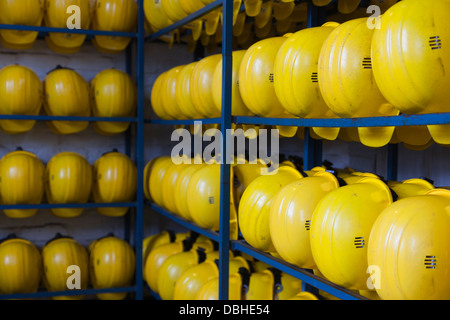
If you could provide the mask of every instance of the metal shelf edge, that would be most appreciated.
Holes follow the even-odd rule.
[[[233,122],[236,124],[271,125],[282,126],[307,127],[377,127],[400,126],[433,125],[441,125],[450,124],[450,113],[436,113],[432,114],[402,115],[397,116],[375,117],[353,118],[314,119],[288,118],[271,118],[255,117],[239,116],[233,117]]]
[[[221,118],[211,118],[207,119],[203,119],[175,120],[169,120],[153,119],[149,119],[145,120],[145,123],[149,124],[158,125],[194,125],[197,123],[195,122],[200,122],[202,124],[220,124],[221,120]]]

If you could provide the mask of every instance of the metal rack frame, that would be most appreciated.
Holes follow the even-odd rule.
[[[23,205],[0,205],[0,210],[15,209],[41,209],[64,208],[90,208],[113,207],[129,207],[134,209],[135,222],[134,233],[134,246],[136,258],[135,284],[129,287],[117,288],[74,290],[56,292],[40,291],[35,293],[23,294],[0,295],[0,300],[11,299],[40,299],[58,296],[91,295],[105,293],[117,293],[122,292],[135,293],[135,300],[143,300],[142,254],[144,198],[143,185],[144,159],[144,131],[145,127],[144,116],[144,105],[145,101],[144,88],[144,71],[145,21],[143,0],[137,0],[139,10],[138,11],[137,32],[116,32],[97,30],[86,30],[29,26],[21,25],[10,25],[0,24],[0,29],[28,31],[37,31],[41,37],[51,32],[59,33],[82,34],[87,35],[87,40],[95,36],[104,36],[127,37],[132,38],[136,46],[136,55],[131,54],[131,42],[126,51],[126,72],[134,77],[137,87],[137,113],[135,117],[118,117],[114,118],[96,117],[76,117],[36,115],[38,116],[0,115],[0,120],[21,120],[54,121],[121,122],[129,122],[135,125],[134,156],[138,174],[137,181],[137,194],[135,202],[119,203],[51,204]],[[127,155],[132,157],[132,137],[130,128],[126,134],[125,147]],[[125,227],[130,227],[129,223],[131,212],[126,215]],[[135,61],[135,70],[131,69]]]
[[[309,131],[309,127],[372,127],[450,124],[450,113],[410,115],[404,115],[384,117],[320,119],[237,117],[231,115],[232,33],[232,20],[233,0],[217,0],[197,12],[150,36],[147,40],[152,41],[163,35],[175,30],[196,19],[222,6],[223,10],[223,33],[222,54],[223,58],[222,107],[221,118],[190,120],[174,120],[146,119],[144,123],[163,125],[192,125],[197,121],[201,121],[205,124],[220,124],[223,131],[229,129],[232,124],[246,124],[280,126],[293,126],[305,128],[304,153],[304,164],[306,171],[322,163],[322,142],[311,138]],[[191,230],[208,237],[219,244],[220,257],[219,270],[219,300],[228,300],[228,250],[235,250],[243,252],[280,270],[301,279],[304,285],[304,291],[312,287],[325,291],[340,299],[349,300],[366,300],[368,299],[351,291],[312,274],[310,270],[301,269],[253,248],[243,240],[231,241],[229,237],[229,209],[230,165],[221,163],[220,233],[207,230],[168,211],[153,203],[145,203],[153,211]],[[398,154],[398,145],[391,144],[387,146],[388,153],[387,179],[397,180]],[[311,0],[305,0],[309,2],[308,11],[308,20],[307,27],[313,27],[321,25],[325,17],[325,7],[315,7]],[[226,144],[226,136],[221,143],[224,151]],[[156,293],[152,292],[156,299],[161,299]]]

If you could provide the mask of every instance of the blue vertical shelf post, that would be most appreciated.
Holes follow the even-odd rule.
[[[233,0],[223,0],[223,39],[222,54],[223,58],[222,87],[222,102],[221,129],[223,138],[221,147],[222,151],[221,172],[220,213],[220,232],[219,251],[220,255],[219,264],[219,300],[228,300],[228,285],[230,237],[230,176],[231,172],[230,169],[229,156],[227,153],[227,130],[231,129],[232,119],[232,66],[233,62],[232,51],[233,12]]]
[[[398,161],[399,145],[397,144],[389,144],[388,146],[387,173],[387,180],[392,181],[396,181],[398,178]]]
[[[136,271],[136,300],[143,300],[143,259],[142,255],[143,237],[143,223],[144,201],[143,174],[145,166],[144,161],[144,152],[145,116],[144,71],[145,36],[145,28],[144,26],[145,20],[143,0],[138,0],[139,13],[138,14],[138,26],[137,49],[136,75],[137,79],[137,125],[136,146],[135,148],[136,152],[137,170],[138,174],[137,179],[137,202],[135,228]]]
[[[322,161],[322,151],[323,145],[321,140],[316,140],[311,137],[310,132],[310,128],[306,127],[305,129],[304,162],[304,169],[309,170],[316,166],[320,165]],[[325,9],[322,7],[318,7],[313,4],[312,0],[308,0],[308,16],[307,27],[310,28],[319,26],[323,23],[325,16]]]

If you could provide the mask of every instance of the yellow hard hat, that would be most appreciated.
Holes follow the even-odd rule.
[[[250,267],[248,263],[245,259],[240,256],[230,258],[229,277],[229,285],[228,283],[229,291],[228,300],[242,300],[243,284],[242,278],[244,269],[247,275],[250,271]],[[204,284],[197,292],[195,299],[196,300],[204,301],[209,300],[219,300],[219,277],[215,277]]]
[[[26,67],[17,65],[11,65],[0,70],[0,112],[5,115],[9,114],[16,115],[38,115],[41,109],[43,100],[43,89],[41,81],[34,71]],[[10,134],[16,134],[30,131],[35,126],[35,121],[1,120],[0,125],[2,130]]]
[[[111,152],[104,155],[97,160],[94,165],[94,172],[93,195],[94,201],[98,203],[133,202],[136,192],[137,186],[137,169],[135,165],[127,155],[116,152]],[[125,215],[129,208],[97,208],[97,212],[103,215],[115,217],[119,217]]]
[[[288,274],[284,272],[281,272],[280,277],[281,277],[280,281],[279,288],[275,288],[275,293],[274,300],[288,300],[294,296],[300,293],[302,289],[302,281],[299,279]]]
[[[160,1],[148,0],[144,0],[144,9],[146,20],[152,27],[155,31],[158,30],[163,29],[174,23],[174,21],[170,20],[167,15],[162,6],[162,2]]]
[[[0,0],[0,24],[24,25],[40,27],[44,16],[44,1],[40,0],[24,0],[20,1]],[[15,50],[28,49],[32,47],[38,35],[38,32],[34,31],[8,30],[4,29],[0,31],[0,41],[3,46]]]
[[[301,30],[288,37],[276,55],[274,65],[274,87],[276,95],[284,109],[293,115],[305,118],[335,118],[336,116],[327,106],[320,92],[318,73],[318,63],[322,46],[325,41],[338,24],[334,23],[329,23],[320,27],[310,28]],[[337,138],[339,132],[339,128],[313,128],[313,131],[320,137],[329,140],[333,140]]]
[[[76,289],[87,289],[89,278],[89,256],[87,250],[74,239],[57,234],[55,238],[46,243],[46,244],[42,250],[42,257],[44,270],[43,275],[43,283],[48,291],[66,291],[67,289],[68,277],[70,276],[69,269],[70,266],[76,266],[80,269],[74,271],[80,275],[79,282],[80,288]],[[83,296],[59,296],[53,298],[56,300],[79,300],[83,299]]]
[[[131,117],[135,115],[137,103],[136,86],[130,76],[126,73],[122,71],[114,69],[109,69],[99,72],[91,82],[92,112],[94,117]],[[98,133],[105,134],[116,134],[124,132],[129,128],[130,123],[110,122],[96,122],[94,127]]]
[[[189,210],[188,203],[190,200],[187,195],[187,192],[190,180],[193,175],[205,165],[204,163],[200,164],[193,164],[185,166],[179,173],[174,188],[172,192],[177,197],[174,197],[174,201],[176,209],[177,214],[188,220],[192,220]]]
[[[428,144],[433,141],[427,126],[424,125],[420,126],[400,126],[396,127],[395,131],[395,135],[398,140],[402,143],[407,145],[419,147]]]
[[[313,0],[313,4],[316,6],[325,6],[332,2],[332,0]]]
[[[220,164],[211,164],[204,166],[195,172],[191,177],[188,186],[186,195],[188,200],[187,205],[188,205],[189,215],[193,221],[202,227],[217,231],[219,230],[220,222],[220,176],[221,168]],[[237,215],[233,197],[233,189],[230,185],[230,235],[231,239],[237,240],[238,234]],[[233,169],[231,168],[231,173],[230,181],[233,181]]]
[[[1,242],[0,243],[0,294],[8,294],[31,293],[37,292],[41,278],[42,268],[42,259],[39,251],[34,244],[27,240],[18,238],[12,235]]]
[[[377,85],[372,72],[371,49],[373,30],[367,27],[368,18],[352,19],[336,27],[325,41],[321,50],[318,66],[319,84],[322,95],[328,107],[337,115],[344,118],[387,116],[394,116],[399,114],[399,110],[390,104],[381,93]],[[388,144],[392,138],[395,127],[360,127],[358,130],[360,143],[370,147],[382,147]],[[364,90],[365,94],[361,95]]]
[[[240,230],[243,236],[248,243],[257,249],[269,252],[275,252],[270,233],[269,223],[270,215],[270,207],[276,194],[286,185],[294,181],[301,179],[302,175],[294,168],[284,166],[279,168],[276,174],[268,175],[263,175],[253,180],[246,189],[243,194],[239,206],[239,212],[238,217]]]
[[[127,242],[112,235],[109,235],[101,239],[96,240],[91,249],[90,256],[89,271],[90,281],[95,289],[125,287],[131,285],[135,272],[135,254],[132,248]],[[126,298],[127,293],[103,293],[96,296],[102,300],[122,300]]]
[[[219,300],[219,281],[218,276],[206,282],[198,291],[195,300],[202,301],[215,300]],[[238,300],[242,300],[242,281],[241,276],[237,273],[229,275],[228,283],[229,291],[228,296],[228,300],[234,301]]]
[[[261,11],[262,6],[263,4],[263,0],[246,0],[245,2],[244,0],[245,10],[246,14],[250,17],[256,17]]]
[[[261,28],[267,25],[268,24],[272,24],[272,19],[273,19],[272,15],[273,9],[273,1],[264,1],[262,5],[259,14],[254,18],[255,22],[255,28]]]
[[[45,189],[46,197],[49,203],[53,204],[88,203],[91,194],[93,177],[92,167],[84,157],[76,153],[70,152],[62,152],[51,158],[46,167],[45,174]],[[50,211],[56,216],[64,218],[71,218],[76,217],[82,214],[83,208],[68,209],[62,208],[57,208]]]
[[[275,2],[274,0],[273,5],[273,17],[278,21],[286,19],[290,17],[294,11],[294,9],[296,5],[293,1],[289,1]]]
[[[348,183],[348,185],[357,183],[364,179],[368,177],[378,179],[380,179],[380,177],[372,173],[366,172],[356,172],[356,171],[349,174],[348,175],[342,176],[342,178],[347,185]]]
[[[164,300],[173,300],[174,294],[174,288],[177,280],[187,269],[204,261],[208,258],[208,252],[212,252],[214,249],[212,244],[210,241],[210,247],[201,247],[194,250],[190,250],[175,254],[167,258],[161,266],[158,273],[157,286],[160,297]]]
[[[45,11],[44,20],[46,27],[63,28],[67,27],[68,20],[73,14],[73,12],[67,12],[69,6],[73,5],[78,6],[80,17],[81,29],[89,29],[91,21],[91,14],[92,12],[90,0],[47,0],[45,3]],[[50,49],[59,53],[74,53],[79,51],[83,44],[86,38],[86,35],[65,33],[50,33],[45,39]]]
[[[336,177],[332,174],[328,172],[317,172],[315,175],[292,182],[280,190],[274,197],[270,210],[270,233],[272,241],[277,253],[285,260],[290,263],[303,268],[313,269],[315,265],[312,254],[309,240],[310,234],[311,219],[315,208],[317,204],[325,195],[339,187],[339,183]]]
[[[238,77],[240,65],[244,56],[246,52],[245,50],[233,51],[232,86],[232,114],[236,116],[247,116],[251,114],[243,101],[239,90],[239,86]],[[222,73],[223,65],[221,60],[217,65],[214,73],[213,80],[213,87],[212,87],[215,105],[216,108],[220,113],[222,109]]]
[[[247,187],[257,178],[263,174],[267,170],[267,166],[259,161],[256,163],[250,163],[246,162],[245,164],[237,164],[233,166],[234,178],[234,184],[233,188],[234,200],[236,207],[238,208],[242,196]]]
[[[164,83],[161,87],[161,100],[162,106],[167,114],[174,119],[181,119],[185,118],[183,114],[180,109],[180,105],[178,105],[176,97],[178,93],[176,90],[176,85],[178,81],[178,77],[180,73],[184,66],[178,66],[173,68],[168,71],[165,77]]]
[[[118,32],[132,32],[136,29],[138,13],[138,6],[136,1],[132,0],[97,0],[94,9],[92,26],[94,30],[98,30]],[[132,39],[127,37],[103,36],[95,36],[93,40],[92,39],[94,45],[100,52],[109,53],[116,53],[125,50]]]
[[[44,108],[47,114],[51,116],[76,116],[89,117],[91,113],[89,90],[89,84],[80,74],[73,70],[58,66],[56,69],[48,73],[44,81]],[[89,126],[89,122],[52,121],[47,124],[56,134],[71,134],[80,132],[84,130]]]
[[[187,14],[191,14],[199,10],[204,7],[205,4],[200,0],[188,0],[184,1],[179,1],[180,4],[183,9]]]
[[[192,102],[190,90],[191,90],[191,76],[194,69],[198,62],[194,62],[187,65],[183,66],[179,73],[176,83],[176,89],[175,87],[176,94],[175,98],[180,111],[183,116],[188,119],[199,119],[203,117],[196,109]]]
[[[448,247],[450,232],[449,210],[450,206],[450,191],[445,189],[434,189],[425,194],[402,199],[383,211],[374,224],[370,236],[368,252],[368,264],[377,267],[373,269],[372,282],[379,296],[386,300],[446,300],[450,298],[449,292],[450,282],[449,276]]]
[[[211,280],[217,278],[219,275],[219,271],[218,267],[215,262],[210,260],[206,260],[201,263],[191,267],[184,271],[177,280],[175,284],[173,296],[173,300],[195,300],[198,293],[205,284]]]
[[[450,3],[445,0],[433,1],[433,5],[429,5],[419,0],[399,1],[381,16],[381,25],[379,30],[375,30],[373,41],[373,65],[375,78],[382,93],[389,101],[403,113],[409,114],[449,112],[445,102],[449,100],[450,75],[442,70],[449,69],[450,63],[449,48],[444,45],[450,40],[449,22],[446,14],[450,9]],[[430,133],[436,143],[443,144],[450,144],[448,125],[429,125]],[[398,41],[398,35],[402,35],[402,41]],[[425,23],[419,24],[419,20]],[[416,50],[419,46],[422,50]]]
[[[404,198],[413,196],[422,195],[436,188],[434,186],[431,181],[427,181],[426,179],[410,179],[401,182],[397,182],[393,181],[388,182],[388,186],[390,187],[391,191],[394,191],[396,196],[397,196],[398,200]]]
[[[243,300],[274,300],[275,286],[281,284],[276,282],[275,275],[269,268],[260,272],[252,272],[249,277],[248,284],[247,283],[248,288],[247,292],[245,292]]]
[[[319,300],[318,297],[313,294],[309,292],[301,292],[296,295],[288,299],[289,300]]]
[[[154,165],[157,159],[158,158],[154,158],[147,163],[144,169],[143,189],[145,198],[146,199],[151,201],[152,199],[151,197],[149,185],[150,181],[150,175],[152,171]]]
[[[162,180],[160,186],[162,193],[162,201],[165,208],[172,213],[179,214],[175,202],[175,198],[179,196],[175,191],[175,187],[178,178],[182,170],[188,166],[190,166],[182,163],[180,164],[176,164],[172,163],[167,169]]]
[[[213,79],[214,73],[219,62],[220,62],[223,55],[217,54],[201,59],[195,66],[191,74],[190,87],[192,103],[199,114],[208,118],[220,117],[220,111],[215,107],[212,87],[213,89]]]
[[[44,195],[44,175],[45,167],[38,157],[29,152],[21,151],[16,151],[7,154],[1,159],[0,166],[0,196],[4,205],[27,204],[40,204]],[[37,214],[37,209],[29,209],[25,210],[3,210],[8,217],[15,218],[28,218]]]
[[[311,220],[310,235],[311,249],[315,263],[322,274],[329,280],[348,289],[361,290],[367,290],[367,245],[372,226],[376,219],[383,210],[392,204],[393,198],[388,186],[378,178],[366,177],[356,183],[338,188],[330,192],[321,199],[315,209]]]
[[[155,203],[162,207],[163,206],[162,191],[160,187],[154,187],[156,186],[160,186],[163,178],[164,178],[165,173],[169,167],[173,164],[171,157],[166,156],[162,156],[155,159],[154,163],[151,168],[148,182],[149,184],[148,188],[152,199]]]
[[[184,18],[189,14],[185,11],[183,7],[182,2],[188,2],[190,1],[182,0],[161,0],[161,3],[163,11],[167,14],[168,18],[173,21],[178,21]]]
[[[265,117],[273,117],[285,114],[285,111],[275,93],[274,84],[277,80],[274,77],[274,62],[278,51],[286,40],[286,37],[274,37],[259,41],[250,47],[246,52],[242,60],[239,73],[239,87],[242,99],[249,110],[254,114]]]
[[[168,70],[157,77],[154,83],[151,93],[151,102],[152,108],[155,114],[160,118],[164,120],[168,120],[175,119],[166,111],[164,103],[163,96],[166,84],[166,79],[168,74]]]
[[[144,270],[146,281],[152,291],[159,293],[158,283],[159,273],[163,264],[169,257],[179,253],[193,249],[196,249],[200,247],[211,250],[211,245],[210,241],[205,241],[194,236],[185,237],[181,236],[172,241],[156,246],[149,253],[145,263],[145,268]]]

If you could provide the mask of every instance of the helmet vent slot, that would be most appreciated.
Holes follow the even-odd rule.
[[[363,58],[362,65],[364,69],[372,69],[372,60],[369,56],[369,58],[365,57],[367,58]]]
[[[365,242],[364,237],[355,237],[354,242],[355,247],[358,248],[364,248],[365,246]]]
[[[429,44],[432,50],[441,49],[442,46],[442,42],[439,36],[434,36],[429,38]]]
[[[311,79],[313,83],[317,83],[319,82],[318,77],[318,73],[314,72],[313,72],[311,76]]]
[[[308,232],[310,230],[311,222],[311,220],[306,220],[305,224],[305,228]]]
[[[426,268],[427,269],[434,269],[436,268],[437,260],[435,256],[426,256],[425,261],[424,259],[424,264]]]

